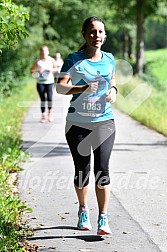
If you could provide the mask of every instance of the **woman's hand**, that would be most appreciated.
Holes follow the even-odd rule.
[[[85,93],[89,94],[96,93],[98,88],[98,82],[96,81],[88,83],[85,85],[79,85],[81,86],[75,85],[70,85],[68,84],[71,79],[70,79],[69,75],[64,75],[63,77],[59,78],[57,83],[56,85],[56,89],[57,93],[62,94],[68,95],[73,94]]]
[[[106,101],[112,103],[114,103],[116,100],[116,93],[117,93],[115,88],[113,88],[109,89],[106,93]]]
[[[85,93],[92,94],[92,93],[96,93],[98,88],[98,82],[97,81],[93,82],[87,83],[87,87],[85,91]]]

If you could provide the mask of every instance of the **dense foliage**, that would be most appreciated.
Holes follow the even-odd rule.
[[[28,20],[29,16],[26,8],[21,5],[18,5],[14,4],[11,0],[1,0],[0,3],[0,14],[1,12],[0,19],[0,49],[4,48],[5,46],[9,46],[14,45],[28,35],[26,31],[24,26],[26,21]]]
[[[107,39],[103,48],[107,51],[113,52],[115,56],[129,60],[134,64],[136,55],[136,30],[137,24],[136,17],[136,13],[137,2],[145,2],[145,0],[118,1],[112,0],[102,0],[98,6],[96,0],[88,1],[90,0],[47,0],[39,0],[35,1],[29,0],[1,0],[0,8],[1,14],[0,23],[1,27],[0,44],[3,52],[0,58],[0,92],[6,95],[11,94],[12,89],[17,89],[17,80],[29,74],[29,70],[35,58],[39,57],[39,47],[44,44],[48,45],[50,49],[50,53],[53,57],[58,50],[64,58],[70,51],[77,50],[83,42],[81,34],[81,25],[84,19],[91,15],[96,15],[100,17],[105,21],[107,32]],[[152,0],[144,4],[144,16],[145,36],[147,49],[151,48],[162,48],[166,46],[166,39],[163,32],[166,28],[167,9],[165,5],[165,0],[158,1]],[[28,33],[29,35],[27,38],[23,39]],[[19,44],[16,48],[17,42],[19,40]],[[161,30],[156,28],[161,26]],[[28,12],[29,10],[29,21],[28,18]]]

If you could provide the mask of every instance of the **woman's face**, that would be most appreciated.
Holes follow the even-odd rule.
[[[49,54],[49,50],[48,47],[42,47],[41,50],[41,56],[42,58],[46,58]]]
[[[105,28],[103,23],[99,21],[93,21],[88,27],[85,34],[85,38],[87,45],[93,48],[101,48],[102,45],[104,41],[106,36],[105,32]]]

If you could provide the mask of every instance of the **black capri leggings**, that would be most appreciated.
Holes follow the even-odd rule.
[[[75,169],[74,183],[76,186],[81,188],[88,185],[89,183],[90,168],[91,148],[92,148],[94,156],[94,167],[95,183],[100,186],[102,186],[110,184],[109,169],[109,160],[113,146],[115,138],[115,125],[114,120],[107,120],[107,121],[88,124],[87,123],[79,124],[74,123],[67,121],[66,126],[66,138],[73,158]]]
[[[52,107],[52,103],[53,89],[53,85],[55,84],[41,84],[37,83],[37,90],[39,94],[41,102],[41,112],[44,113],[45,111],[45,103],[46,99],[48,103],[48,109],[50,110]]]

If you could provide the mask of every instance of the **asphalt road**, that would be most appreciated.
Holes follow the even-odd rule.
[[[74,170],[72,160],[64,135],[65,118],[69,100],[70,97],[54,94],[54,122],[41,124],[39,121],[40,116],[39,101],[33,103],[25,117],[22,127],[22,132],[24,144],[24,148],[31,154],[30,160],[22,165],[23,171],[19,173],[18,186],[22,200],[27,202],[28,206],[33,208],[33,212],[25,215],[29,225],[34,228],[34,235],[28,239],[32,244],[37,243],[39,246],[39,251],[57,251],[62,252],[69,251],[112,252],[167,252],[167,199],[166,195],[167,187],[167,138],[158,133],[143,126],[118,110],[114,110],[117,131],[115,144],[110,161],[111,187],[111,197],[109,206],[110,220],[110,226],[113,232],[112,236],[100,237],[96,236],[97,228],[97,216],[98,212],[94,188],[94,180],[92,171],[91,178],[89,199],[90,217],[93,228],[91,231],[80,231],[76,230],[78,204],[73,185],[73,174]]]

